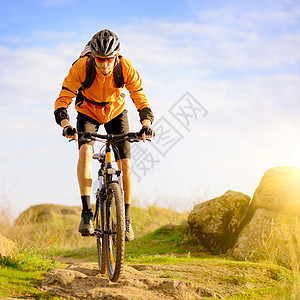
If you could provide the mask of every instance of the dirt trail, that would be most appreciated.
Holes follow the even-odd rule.
[[[145,300],[180,299],[202,299],[205,297],[220,299],[224,296],[251,289],[260,288],[279,285],[274,276],[278,270],[271,267],[260,267],[247,264],[237,267],[237,264],[233,262],[213,261],[184,263],[160,265],[137,265],[125,266],[121,277],[118,283],[113,283],[109,281],[107,275],[103,275],[99,274],[97,263],[86,262],[76,263],[73,260],[66,269],[56,269],[49,272],[43,280],[40,288],[45,291],[51,291],[65,299],[106,299],[137,300],[141,299]]]

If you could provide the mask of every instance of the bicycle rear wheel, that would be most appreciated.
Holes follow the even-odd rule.
[[[95,223],[96,228],[95,232],[96,232],[97,252],[98,264],[99,270],[101,274],[105,274],[106,270],[106,264],[105,251],[103,235],[103,229],[102,225],[103,219],[103,213],[100,212],[103,211],[103,195],[98,189],[96,196],[96,202]]]
[[[125,245],[124,215],[123,204],[123,199],[121,189],[118,183],[114,182],[108,185],[107,194],[107,218],[109,227],[108,228],[108,233],[104,233],[104,239],[105,251],[107,266],[108,273],[110,280],[114,282],[118,281],[118,280],[123,268]]]

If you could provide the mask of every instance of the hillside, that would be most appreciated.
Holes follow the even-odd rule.
[[[19,215],[12,227],[7,225],[1,228],[2,234],[15,241],[21,249],[32,248],[42,250],[57,248],[66,249],[74,249],[80,247],[94,245],[94,239],[83,239],[77,230],[80,221],[81,207],[66,206],[51,204],[43,204],[30,207]],[[160,227],[171,222],[174,224],[179,224],[186,220],[187,214],[174,211],[170,209],[162,208],[155,206],[150,206],[145,209],[133,205],[131,208],[131,217],[133,221],[133,228],[137,238],[141,237],[149,233],[154,231]]]

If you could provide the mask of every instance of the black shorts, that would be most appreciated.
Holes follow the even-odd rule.
[[[123,112],[109,122],[104,124],[104,128],[108,134],[121,134],[129,132],[129,124],[127,114],[127,110],[124,110]],[[77,119],[77,132],[84,132],[97,133],[98,130],[101,124],[92,118],[88,116],[78,112]],[[131,158],[130,153],[130,143],[127,141],[121,141],[113,144],[117,147],[119,153],[114,150],[115,159],[117,160],[125,158]],[[87,141],[83,139],[79,139],[78,144],[78,149],[84,144],[94,145],[94,141]]]

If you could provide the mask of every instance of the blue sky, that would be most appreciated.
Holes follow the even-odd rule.
[[[73,143],[69,143],[61,137],[61,129],[54,123],[53,106],[69,68],[93,34],[104,28],[112,29],[119,37],[121,42],[121,54],[130,59],[142,77],[145,91],[156,117],[157,138],[151,144],[139,146],[148,164],[147,169],[140,168],[144,163],[136,161],[134,180],[134,197],[141,204],[158,204],[179,210],[191,209],[195,202],[202,201],[221,195],[229,189],[240,191],[252,196],[264,172],[273,167],[284,165],[300,167],[299,115],[300,111],[300,2],[291,0],[259,1],[133,1],[55,0],[25,1],[7,1],[2,4],[0,14],[0,85],[1,91],[0,118],[0,206],[9,205],[16,214],[33,204],[52,203],[79,205],[80,201],[76,177],[77,146]],[[188,126],[184,126],[178,117],[170,112],[186,107],[187,100],[206,110],[193,110],[195,118],[190,117]],[[127,92],[126,100],[132,130],[139,130],[140,126],[137,112]],[[163,145],[162,124],[170,130],[169,141],[170,149]],[[76,117],[73,104],[69,110],[74,125]]]

